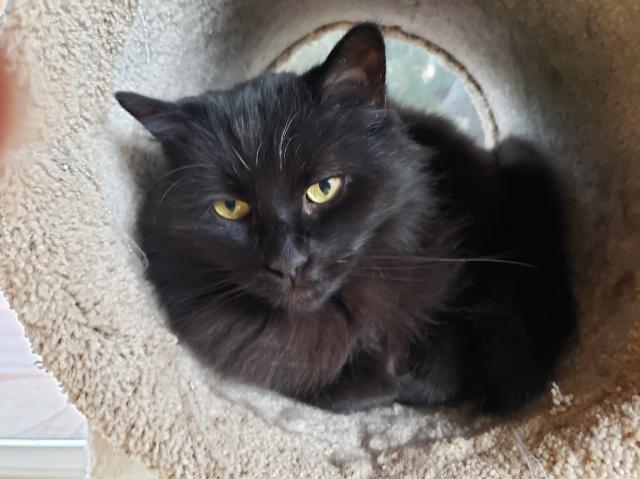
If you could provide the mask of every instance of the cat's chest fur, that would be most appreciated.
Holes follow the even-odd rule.
[[[187,314],[171,314],[172,327],[197,350],[203,359],[224,375],[267,387],[292,395],[307,394],[321,389],[335,380],[348,365],[364,354],[388,368],[391,375],[404,369],[411,343],[425,340],[438,309],[451,289],[451,283],[459,272],[460,266],[454,263],[435,264],[426,267],[397,267],[393,281],[382,280],[373,268],[365,276],[349,278],[335,296],[315,311],[305,312],[276,309],[260,303],[247,303],[246,299],[220,307],[218,297],[210,297],[211,307],[198,308]]]

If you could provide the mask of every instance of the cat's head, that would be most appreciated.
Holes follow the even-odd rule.
[[[424,169],[425,150],[409,139],[397,112],[387,103],[385,87],[385,49],[381,33],[373,24],[361,24],[350,30],[334,48],[324,63],[303,74],[267,74],[223,91],[215,91],[173,103],[122,92],[117,94],[117,100],[161,142],[171,168],[150,189],[139,219],[143,241],[154,270],[159,277],[179,274],[175,281],[200,275],[205,288],[209,280],[211,293],[229,287],[277,307],[299,310],[313,310],[336,293],[367,255],[415,250],[429,205],[428,187]]]

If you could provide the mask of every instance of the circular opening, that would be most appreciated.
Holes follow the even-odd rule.
[[[390,98],[396,103],[432,114],[439,114],[452,120],[458,128],[469,135],[476,143],[489,147],[495,143],[497,132],[494,120],[487,103],[478,84],[461,64],[443,49],[425,40],[406,33],[395,27],[384,27],[387,60],[387,85]],[[338,23],[323,27],[306,36],[289,47],[271,64],[270,69],[276,71],[290,71],[301,73],[324,60],[338,40],[344,35],[351,25],[347,23]]]

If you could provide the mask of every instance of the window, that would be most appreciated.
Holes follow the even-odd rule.
[[[452,61],[427,48],[428,42],[419,43],[418,40],[395,29],[385,29],[385,40],[387,59],[387,84],[390,97],[399,104],[422,110],[428,113],[437,113],[449,118],[480,145],[490,144],[490,140],[485,133],[481,116],[476,108],[462,76],[455,72]],[[284,52],[274,63],[274,71],[292,71],[300,73],[324,60],[332,48],[347,30],[349,26],[342,25],[333,27],[329,26],[304,39]]]
[[[38,367],[39,358],[31,352],[31,347],[24,334],[24,329],[10,309],[7,301],[0,291],[0,478],[42,479],[51,478],[79,479],[85,477],[88,466],[86,419],[67,400],[54,377]]]

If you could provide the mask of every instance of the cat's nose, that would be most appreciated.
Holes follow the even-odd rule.
[[[280,257],[271,259],[267,261],[266,266],[269,271],[281,277],[288,282],[294,283],[299,278],[300,274],[308,262],[308,256],[300,252],[295,252],[295,253],[285,258]]]

